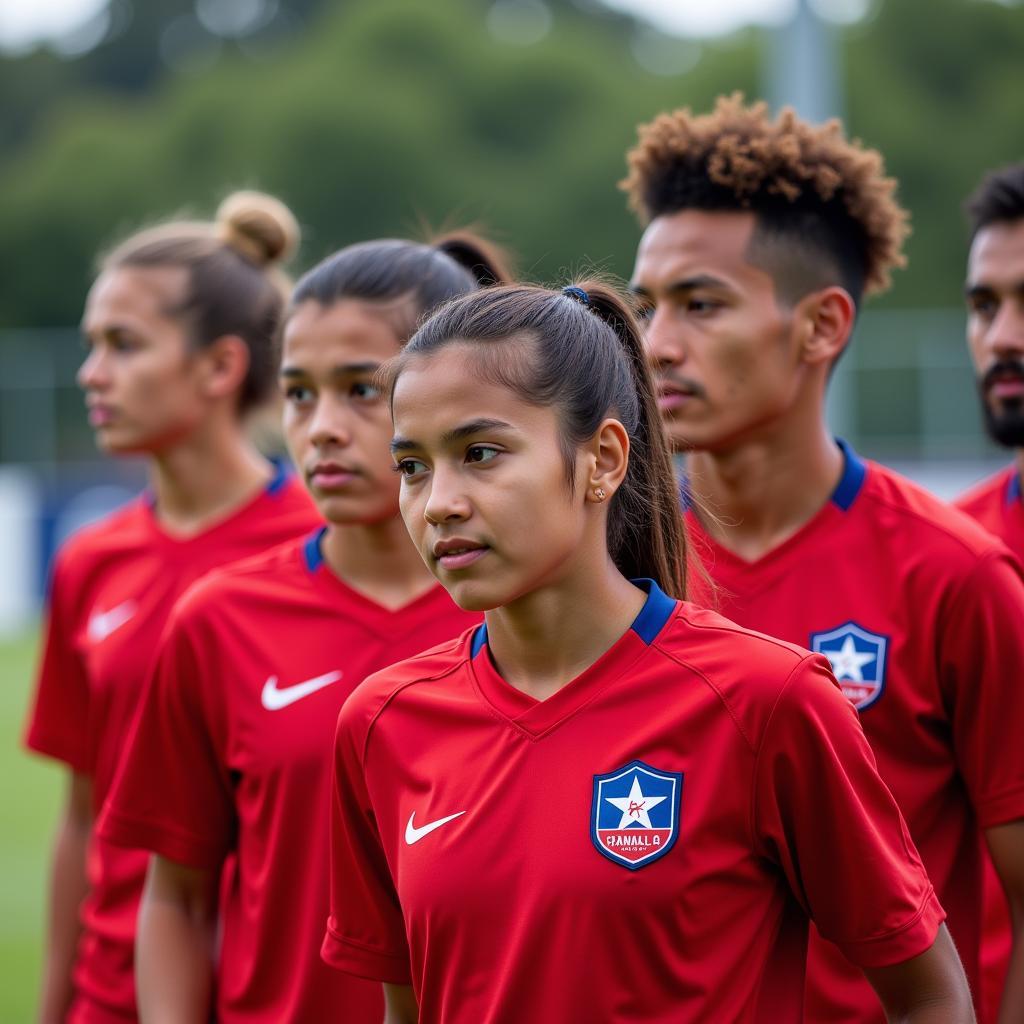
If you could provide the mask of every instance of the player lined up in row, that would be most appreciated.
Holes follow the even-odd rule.
[[[1024,1021],[1024,569],[1024,164],[988,175],[969,203],[968,338],[991,436],[1017,453],[1014,465],[951,508],[829,434],[823,411],[828,382],[866,296],[887,289],[909,227],[878,153],[846,139],[838,122],[817,127],[733,95],[702,116],[678,110],[641,127],[622,186],[642,225],[628,299],[597,279],[551,289],[517,284],[502,252],[468,232],[427,243],[383,239],[343,248],[289,286],[278,268],[299,240],[291,213],[261,193],[231,196],[213,224],[174,222],[133,235],[105,258],[83,314],[89,353],[79,375],[100,447],[148,457],[152,486],[136,502],[77,535],[58,554],[28,746],[69,766],[68,803],[56,837],[40,1021],[407,1024],[618,1022],[999,1022]],[[278,381],[295,479],[273,469],[248,441],[244,419]]]

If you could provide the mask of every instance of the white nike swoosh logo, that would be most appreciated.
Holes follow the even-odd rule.
[[[272,676],[268,678],[262,690],[261,701],[264,708],[271,711],[280,710],[340,680],[344,674],[340,671],[336,670],[283,689],[278,688],[278,676]]]
[[[461,816],[467,812],[461,811],[429,823],[421,827],[414,826],[415,810],[410,816],[405,832],[405,840],[408,845],[413,845],[425,836],[449,822]]]
[[[126,623],[135,615],[137,608],[135,601],[130,599],[104,612],[97,612],[90,616],[87,627],[87,633],[90,640],[95,643],[101,642]]]

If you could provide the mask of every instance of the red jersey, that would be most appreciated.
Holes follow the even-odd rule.
[[[1024,561],[1024,499],[1021,492],[1021,477],[1015,467],[1009,467],[959,498],[954,504],[1002,540],[1018,558]],[[996,1021],[1012,945],[1009,911],[1004,891],[996,873],[988,862],[985,879],[986,905],[982,959],[981,997],[984,1010],[983,1021]]]
[[[131,746],[99,827],[104,839],[154,851],[179,863],[218,870],[230,854],[233,867],[221,892],[221,947],[216,970],[216,1020],[221,1024],[304,1024],[315,1021],[380,1024],[384,1012],[380,985],[331,971],[318,956],[328,898],[328,833],[333,739],[339,708],[350,692],[370,673],[453,636],[481,617],[459,610],[439,585],[401,609],[387,610],[347,586],[322,562],[319,531],[309,541],[291,544],[206,577],[177,604],[165,635]]]
[[[829,503],[801,530],[756,562],[747,562],[711,540],[691,511],[687,517],[693,547],[717,585],[719,609],[736,622],[826,654],[845,693],[859,712],[881,774],[898,801],[938,893],[973,989],[977,993],[984,855],[981,829],[1024,817],[1024,745],[1019,742],[1024,703],[1018,668],[1024,658],[1024,585],[1017,565],[1005,548],[961,514],[888,469],[862,461],[844,445],[845,472]],[[885,1021],[879,1001],[861,973],[833,947],[812,935],[808,972],[807,1020],[841,1024]]]
[[[722,1021],[783,1023],[801,1021],[808,914],[860,964],[900,963],[931,946],[943,914],[891,795],[876,774],[870,747],[822,658],[736,626],[715,614],[669,598],[647,580],[649,597],[633,625],[596,663],[545,701],[537,701],[503,681],[490,658],[485,627],[371,677],[345,704],[338,723],[332,837],[332,894],[323,957],[342,971],[414,987],[423,1024],[513,1024],[577,1021],[640,1024]]]
[[[158,640],[173,602],[194,580],[211,569],[309,532],[319,519],[306,491],[292,478],[280,475],[257,497],[219,523],[194,536],[178,539],[163,531],[150,502],[142,497],[104,520],[77,533],[58,554],[52,578],[48,626],[34,707],[25,740],[30,748],[64,762],[93,781],[94,811],[98,815],[111,785]],[[135,1019],[133,952],[136,913],[148,860],[147,854],[111,846],[93,835],[86,863],[90,889],[82,908],[83,933],[74,970],[75,1001],[68,1019],[75,1024],[122,1024]]]

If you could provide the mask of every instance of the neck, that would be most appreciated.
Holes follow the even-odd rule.
[[[834,491],[843,473],[843,456],[820,419],[809,430],[800,422],[795,430],[789,425],[724,452],[692,452],[687,458],[687,471],[690,490],[709,513],[701,518],[703,525],[720,544],[749,561],[756,560],[789,538],[819,512]]]
[[[413,544],[400,517],[396,516],[375,524],[330,524],[324,536],[321,545],[323,557],[330,570],[349,586],[389,609],[394,610],[402,607],[433,588],[436,583]]]
[[[623,577],[605,553],[605,558],[576,558],[577,565],[558,580],[486,615],[490,651],[503,678],[512,685],[541,701],[552,695],[592,665],[625,633],[644,605],[644,594]]]
[[[1016,456],[1015,460],[1018,476],[1024,483],[1024,448],[1016,449]]]
[[[176,446],[154,457],[150,477],[151,487],[154,493],[157,519],[174,533],[186,536],[197,533],[255,496],[272,476],[272,466],[246,439],[241,425],[233,422],[228,429],[222,424],[216,429],[198,430]]]

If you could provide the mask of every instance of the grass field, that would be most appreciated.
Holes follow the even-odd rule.
[[[0,1020],[6,1024],[28,1024],[34,1017],[38,986],[45,900],[44,889],[48,866],[50,838],[63,787],[61,768],[25,752],[20,741],[34,668],[37,637],[34,630],[17,640],[0,641]]]

